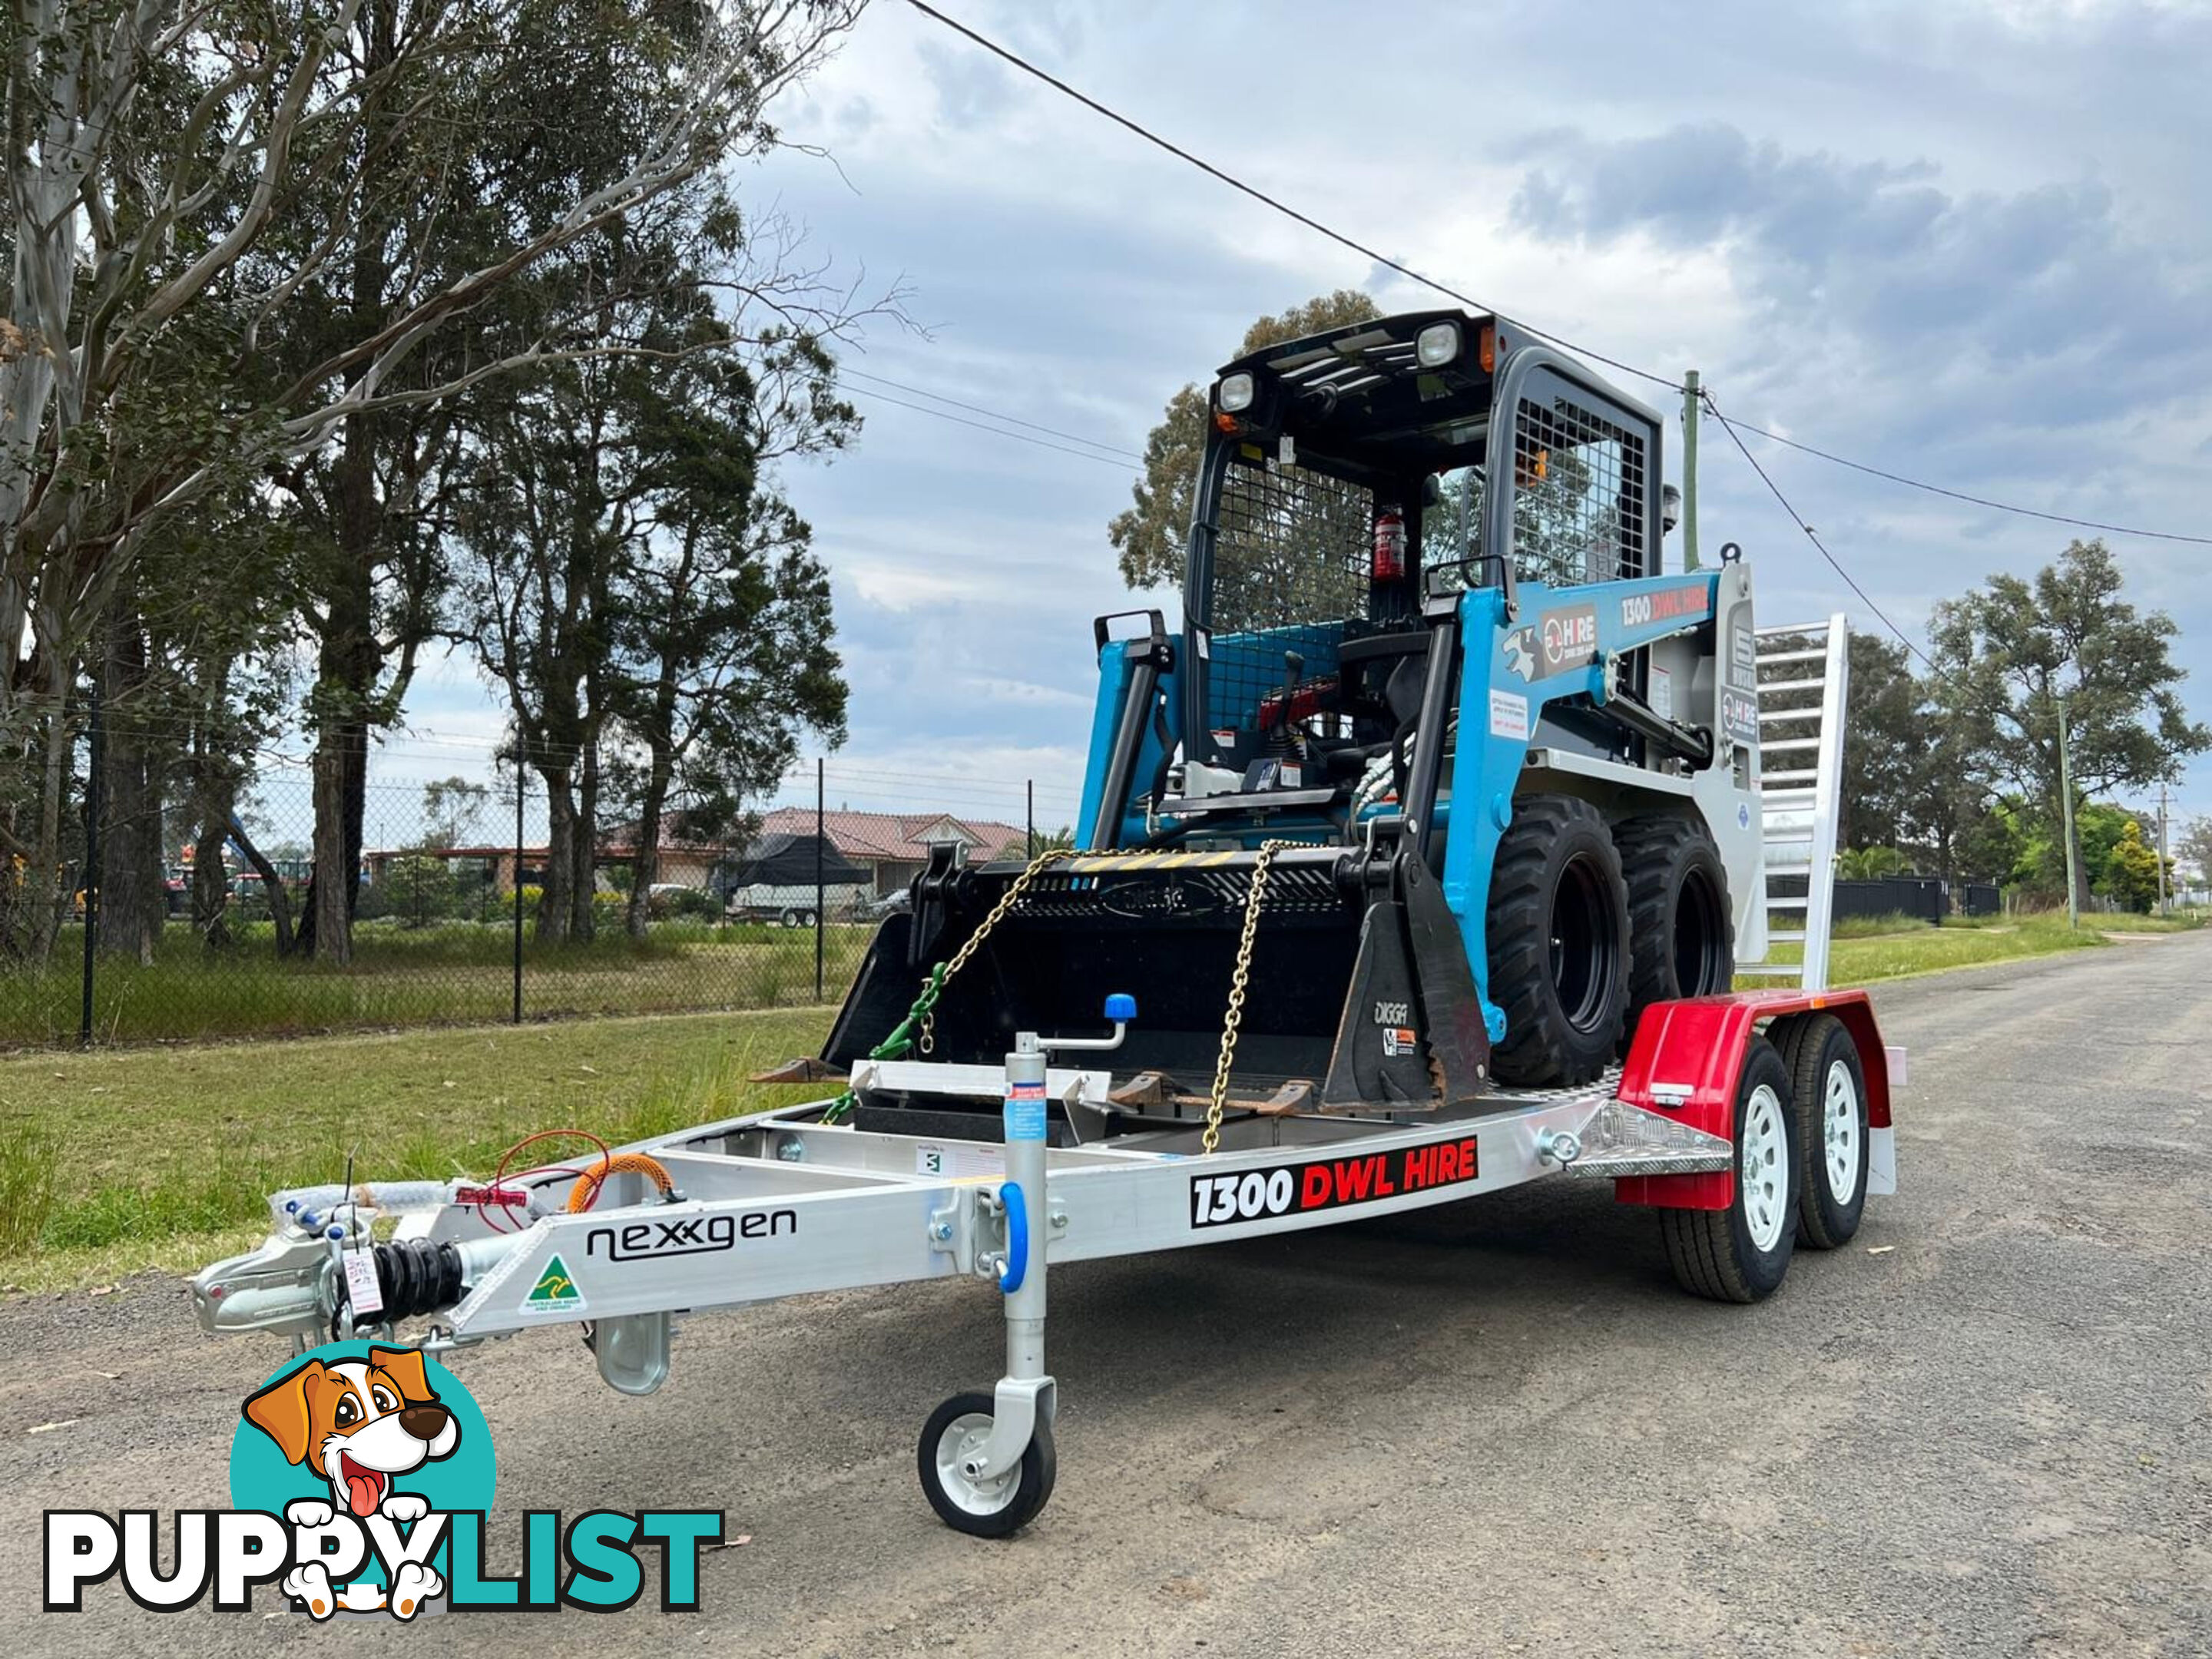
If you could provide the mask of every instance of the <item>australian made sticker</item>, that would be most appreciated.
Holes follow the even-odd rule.
[[[581,1313],[586,1308],[585,1299],[559,1253],[552,1255],[519,1310],[524,1316],[574,1316]]]
[[[1470,1135],[1459,1139],[1382,1152],[1285,1164],[1236,1174],[1194,1176],[1191,1181],[1191,1225],[1204,1228],[1362,1206],[1409,1194],[1473,1182],[1479,1178],[1478,1137]]]

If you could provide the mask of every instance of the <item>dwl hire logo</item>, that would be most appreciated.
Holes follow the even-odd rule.
[[[245,1400],[234,1434],[229,1472],[234,1510],[177,1511],[174,1568],[161,1576],[157,1511],[50,1510],[46,1517],[45,1606],[48,1612],[80,1612],[84,1589],[119,1574],[125,1594],[149,1610],[178,1610],[198,1604],[212,1589],[217,1610],[247,1610],[254,1586],[274,1584],[291,1606],[319,1622],[339,1614],[386,1614],[404,1621],[441,1608],[551,1611],[562,1606],[611,1611],[632,1606],[646,1588],[638,1548],[659,1546],[662,1610],[696,1609],[698,1550],[721,1537],[720,1511],[591,1511],[562,1528],[557,1511],[526,1514],[521,1571],[512,1577],[487,1576],[483,1532],[495,1481],[490,1433],[480,1409],[452,1373],[416,1350],[356,1342],[325,1345],[289,1364]],[[551,1300],[578,1294],[563,1276],[559,1286],[538,1286]]]

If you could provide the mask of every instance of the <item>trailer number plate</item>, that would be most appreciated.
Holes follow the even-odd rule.
[[[1283,1165],[1233,1174],[1193,1176],[1191,1182],[1191,1224],[1195,1228],[1218,1226],[1359,1206],[1441,1187],[1473,1182],[1479,1177],[1478,1138],[1470,1136],[1462,1139],[1371,1154]]]

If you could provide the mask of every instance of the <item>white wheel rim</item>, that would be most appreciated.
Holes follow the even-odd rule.
[[[1752,1244],[1763,1254],[1774,1249],[1785,1225],[1788,1190],[1787,1139],[1781,1102],[1770,1085],[1755,1087],[1745,1108],[1738,1176],[1741,1202]]]
[[[967,1476],[963,1467],[964,1460],[980,1455],[989,1439],[994,1419],[986,1413],[969,1413],[954,1419],[942,1432],[934,1458],[939,1486],[952,1503],[964,1511],[975,1516],[993,1515],[1006,1508],[1015,1496],[1021,1472],[1019,1464],[995,1479],[978,1480]]]
[[[1829,1067],[1824,1091],[1823,1127],[1825,1164],[1831,1196],[1838,1205],[1848,1205],[1856,1195],[1860,1154],[1859,1101],[1847,1064],[1838,1060]]]

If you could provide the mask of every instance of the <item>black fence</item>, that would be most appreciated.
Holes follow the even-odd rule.
[[[566,902],[551,869],[561,852],[541,777],[477,758],[473,781],[374,781],[365,787],[362,848],[348,913],[334,933],[314,890],[313,787],[305,767],[264,766],[224,829],[175,804],[143,810],[137,823],[81,789],[58,882],[42,895],[19,866],[6,890],[9,949],[0,959],[0,1048],[79,1042],[142,1042],[578,1016],[808,1006],[842,1000],[888,909],[900,902],[927,848],[896,844],[898,832],[970,840],[970,857],[1024,854],[1036,830],[945,810],[874,814],[834,811],[812,786],[806,804],[712,830],[678,806],[666,817],[641,894],[637,825],[601,820],[587,864],[571,854]],[[131,892],[104,894],[87,869],[127,872]]]
[[[1838,919],[1903,915],[1937,925],[1948,910],[1945,883],[1939,878],[1900,876],[1870,879],[1837,879],[1833,884],[1833,918]]]

